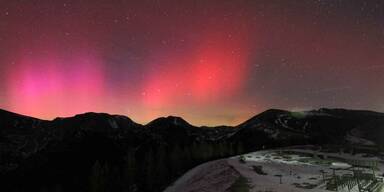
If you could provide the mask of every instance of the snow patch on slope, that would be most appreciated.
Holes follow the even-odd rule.
[[[111,127],[115,129],[118,129],[119,127],[117,123],[114,119],[110,118],[109,120],[108,118],[108,121]]]

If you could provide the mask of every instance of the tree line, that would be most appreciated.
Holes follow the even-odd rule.
[[[144,149],[128,148],[121,162],[120,163],[96,160],[91,168],[89,176],[89,191],[94,192],[117,191],[133,192],[137,191],[150,192],[161,191],[188,170],[201,163],[216,159],[243,153],[244,151],[242,143],[233,143],[221,142],[217,143],[211,142],[203,142],[199,143],[195,142],[190,145],[181,146],[177,145],[172,146],[163,144],[158,146],[153,146]]]

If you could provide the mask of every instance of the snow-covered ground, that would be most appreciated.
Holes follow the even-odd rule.
[[[383,178],[384,168],[383,159],[365,154],[332,153],[317,151],[298,147],[300,148],[289,148],[277,150],[268,150],[255,152],[220,160],[209,162],[196,167],[177,180],[174,184],[166,189],[165,192],[186,192],[190,191],[221,192],[227,191],[239,176],[243,176],[249,180],[250,188],[250,192],[299,192],[303,191],[320,192],[327,192],[326,185],[335,175],[348,177],[352,178],[353,173],[352,168],[352,164],[357,162],[370,163],[377,163],[377,169],[373,171],[377,178]],[[345,184],[343,187],[339,187],[339,192],[358,192],[358,186],[356,185],[349,189]],[[366,168],[360,168],[363,173],[372,174],[373,170]]]
[[[190,170],[176,181],[163,192],[215,192],[226,191],[239,176],[240,176],[238,172],[229,166],[226,159],[222,159],[205,163],[194,168]]]
[[[347,162],[357,161],[378,162],[378,168],[375,172],[376,177],[381,178],[384,170],[383,164],[379,158],[375,157],[364,157],[364,154],[358,154],[354,155],[342,153],[327,153],[303,149],[284,149],[280,150],[276,150],[262,151],[246,154],[228,159],[228,163],[232,166],[242,175],[249,179],[252,187],[251,191],[259,192],[260,191],[275,191],[284,192],[303,191],[326,192],[326,183],[333,175],[333,169],[339,169],[334,174],[340,176],[345,175],[353,175],[352,170],[344,170],[352,166]],[[357,191],[357,184],[356,186],[349,191]],[[366,169],[362,172],[371,173],[371,170]],[[348,191],[346,186],[344,191]],[[343,191],[340,187],[339,191]]]

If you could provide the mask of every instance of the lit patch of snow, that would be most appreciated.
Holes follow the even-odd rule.
[[[275,134],[276,130],[274,129],[268,128],[264,128],[263,130],[264,132],[272,135],[273,134]]]
[[[269,163],[273,162],[281,164],[300,165],[311,165],[310,163],[300,162],[300,160],[307,158],[295,154],[287,155],[285,156],[289,156],[289,159],[279,158],[274,158],[278,156],[279,156],[277,151],[259,151],[261,152],[256,152],[243,155],[246,161],[262,163]],[[233,157],[235,159],[239,157]]]
[[[369,146],[367,145],[371,146],[375,145],[375,143],[369,140],[355,136],[348,134],[345,139],[351,143],[354,144],[366,145]]]
[[[111,127],[115,129],[118,129],[119,127],[117,123],[114,119],[109,119],[108,121]]]
[[[198,191],[211,192],[222,192],[226,191],[232,184],[239,175],[233,168],[229,166],[226,159],[221,159],[223,160],[218,160],[205,163],[198,166],[190,170],[177,180],[170,186],[165,189],[164,192],[194,192]]]
[[[173,118],[173,124],[175,125],[179,125],[178,120],[177,118]]]
[[[332,162],[331,167],[333,168],[344,169],[349,168],[352,166],[350,164],[341,162]]]
[[[309,116],[325,116],[334,117],[334,115],[328,113],[323,111],[324,110],[319,110],[317,111],[308,111],[302,112],[305,114]]]
[[[279,134],[280,134],[280,131],[278,130],[276,130],[275,133],[273,133],[270,137],[274,139],[277,139]]]
[[[290,129],[292,129],[287,125],[288,121],[288,118],[287,120],[285,115],[280,115],[275,121],[276,124],[279,124],[285,128]]]

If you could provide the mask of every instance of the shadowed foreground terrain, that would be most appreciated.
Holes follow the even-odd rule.
[[[195,166],[208,161],[259,150],[296,145],[313,145],[326,147],[339,146],[352,150],[367,150],[379,152],[384,144],[382,137],[384,133],[384,114],[375,112],[338,109],[321,109],[305,112],[292,112],[280,110],[269,110],[262,113],[237,126],[205,127],[198,127],[191,125],[181,118],[172,116],[159,118],[145,125],[138,124],[127,117],[100,113],[87,113],[67,118],[57,118],[51,121],[47,121],[0,110],[0,178],[2,182],[1,191],[128,191],[154,192],[163,190],[185,172]]]

